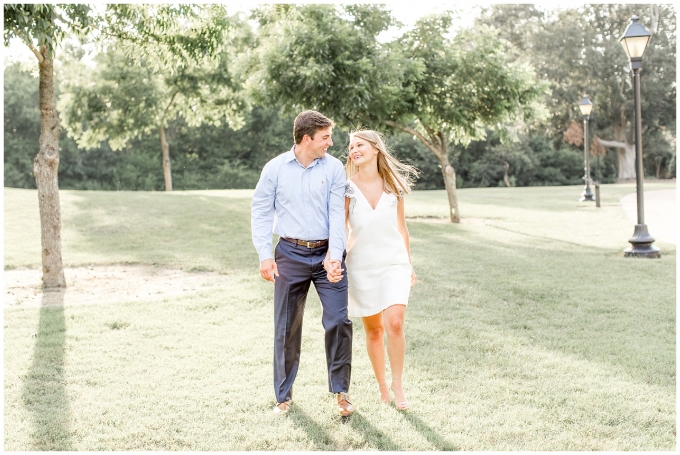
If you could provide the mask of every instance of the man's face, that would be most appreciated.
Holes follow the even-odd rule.
[[[304,140],[308,141],[308,149],[310,150],[311,154],[314,159],[321,158],[326,154],[328,148],[333,145],[332,136],[332,127],[328,127],[328,128],[317,130],[315,134],[313,139],[308,136],[305,136]]]

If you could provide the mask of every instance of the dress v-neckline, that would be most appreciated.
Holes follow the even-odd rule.
[[[362,190],[359,187],[354,181],[350,179],[352,183],[357,189],[372,210],[374,212],[377,208],[382,199],[385,192],[384,190],[382,191],[380,196],[376,204],[375,208],[372,206],[368,199],[364,194]]]

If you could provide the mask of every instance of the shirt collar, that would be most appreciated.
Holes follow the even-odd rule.
[[[288,163],[291,161],[296,160],[295,151],[294,153],[295,147],[295,145],[293,145],[290,151],[286,152],[284,159],[284,163]],[[310,165],[309,167],[313,166],[314,165],[318,162],[325,160],[326,156],[323,156],[325,157],[315,159]]]
[[[295,152],[294,154],[295,146],[294,144],[290,151],[286,152],[285,158],[285,162],[287,163],[296,159]]]

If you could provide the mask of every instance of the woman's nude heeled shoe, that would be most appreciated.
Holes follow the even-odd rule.
[[[403,401],[397,402],[396,392],[395,394],[395,406],[397,410],[403,411],[408,410],[410,406],[405,397]],[[391,389],[393,393],[394,391],[394,385],[395,381],[397,381],[401,382],[401,378],[393,378],[392,380],[392,384]],[[402,392],[403,394],[403,389]]]
[[[382,390],[385,389],[387,390],[387,394],[389,397],[389,391],[388,384],[386,383],[384,384],[379,384],[379,402],[382,404],[387,404],[391,403],[391,396],[388,400],[384,400]]]

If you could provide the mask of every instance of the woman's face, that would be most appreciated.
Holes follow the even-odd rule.
[[[377,156],[379,152],[376,148],[367,141],[357,136],[353,136],[349,146],[349,156],[353,163],[358,167],[371,163],[377,162]]]

